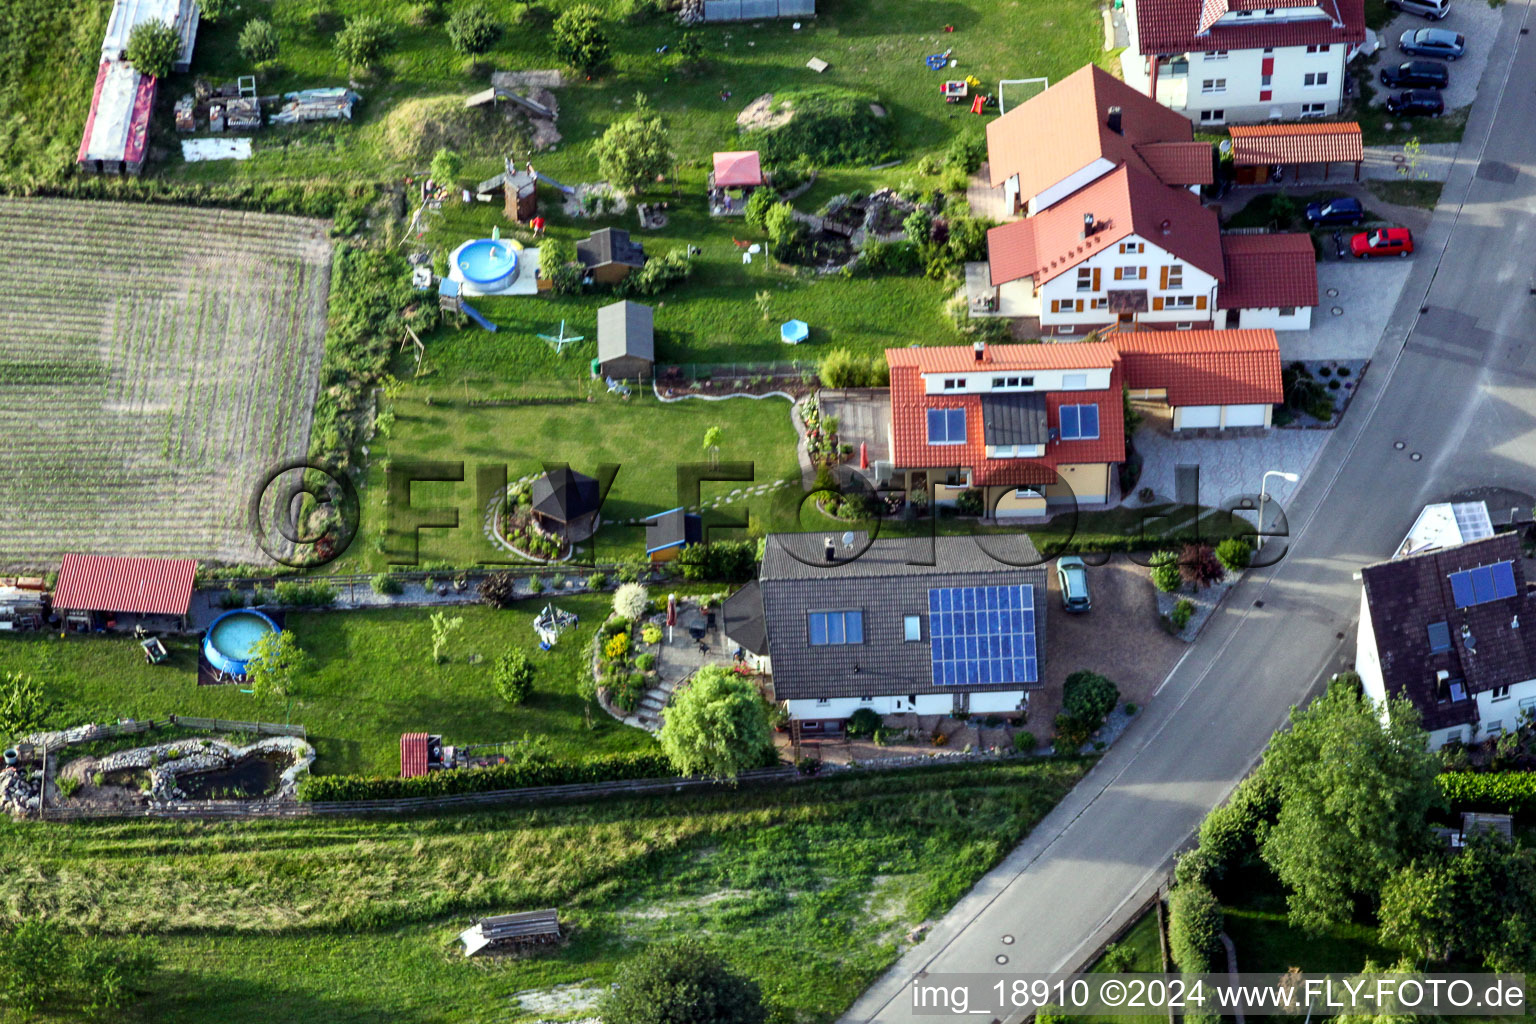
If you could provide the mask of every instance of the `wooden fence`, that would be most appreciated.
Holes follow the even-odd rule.
[[[307,740],[307,729],[301,724],[283,724],[227,720],[171,715],[168,723],[189,728],[225,732],[251,732],[261,734],[296,737]]]

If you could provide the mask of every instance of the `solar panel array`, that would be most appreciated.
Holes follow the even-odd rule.
[[[1032,683],[1038,680],[1038,668],[1032,586],[1026,585],[943,588],[929,589],[929,611],[933,684],[941,686]]]
[[[1514,597],[1517,593],[1512,561],[1503,561],[1490,565],[1452,573],[1449,577],[1456,607],[1461,608],[1471,607],[1492,601]]]

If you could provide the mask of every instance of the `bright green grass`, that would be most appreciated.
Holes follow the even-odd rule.
[[[1132,959],[1127,971],[1133,973],[1163,974],[1163,968],[1155,910],[1148,910],[1131,927],[1117,944],[1131,951]],[[1079,1015],[1068,1018],[1075,1024],[1166,1024],[1166,1014],[1126,1014],[1110,1016]],[[1088,967],[1090,974],[1107,971],[1102,958]]]
[[[412,490],[413,508],[457,507],[461,526],[454,530],[423,530],[418,548],[422,562],[445,560],[461,565],[514,558],[485,539],[476,493],[476,471],[482,465],[506,465],[509,481],[542,472],[545,464],[567,462],[576,470],[596,476],[600,465],[615,464],[620,468],[602,509],[606,525],[599,534],[594,557],[605,563],[644,554],[644,527],[625,522],[689,503],[678,499],[678,466],[709,462],[701,441],[707,428],[718,423],[725,430],[720,460],[754,462],[754,481],[702,484],[705,501],[738,489],[792,480],[781,490],[799,492],[799,475],[789,401],[782,398],[684,401],[668,405],[639,389],[628,401],[607,394],[599,385],[595,400],[503,407],[469,407],[456,389],[413,390],[393,404],[397,419],[388,443],[375,442],[360,536],[340,566],[384,567],[386,556],[380,549],[378,529],[386,522],[384,459],[463,460],[464,483],[416,483]],[[519,345],[545,347],[543,342],[480,334],[486,346]],[[742,522],[748,517],[748,502],[739,499],[726,513]]]
[[[512,993],[567,983],[600,990],[623,963],[649,944],[689,935],[700,939],[761,985],[777,1021],[831,1021],[897,957],[912,926],[945,910],[1049,811],[1087,766],[1072,760],[934,768],[757,790],[417,819],[85,824],[65,827],[0,822],[8,869],[0,875],[2,917],[43,914],[103,936],[144,935],[162,957],[162,970],[133,1020],[254,1024],[283,1019],[312,1022],[518,1020],[576,1015],[576,1010],[543,1014],[519,1008]],[[570,943],[529,957],[464,961],[454,936],[479,915],[557,906]]]
[[[558,597],[559,606],[580,615],[580,625],[549,652],[539,651],[531,621],[549,598],[543,597],[500,611],[477,605],[451,611],[466,621],[449,645],[449,663],[432,664],[428,609],[409,608],[289,614],[285,624],[316,662],[291,701],[241,694],[239,686],[196,686],[196,649],[191,640],[169,640],[172,658],[169,664],[148,667],[132,638],[7,635],[0,638],[0,671],[18,670],[40,680],[59,707],[52,720],[58,726],[122,718],[163,719],[170,714],[304,724],[317,752],[315,773],[397,774],[399,734],[409,731],[438,732],[457,745],[544,737],[557,755],[576,758],[614,752],[655,749],[651,737],[595,709],[589,731],[577,689],[582,652],[611,605],[611,594]],[[534,690],[526,704],[511,708],[494,693],[491,668],[497,655],[512,645],[527,649],[536,667]]]

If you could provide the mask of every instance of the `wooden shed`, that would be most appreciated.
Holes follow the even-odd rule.
[[[618,379],[635,378],[650,378],[653,374],[655,358],[654,345],[653,312],[652,307],[624,300],[599,308],[597,319],[598,362],[597,367],[599,375]]]
[[[614,284],[626,277],[634,270],[644,265],[647,257],[641,244],[632,241],[626,230],[613,228],[602,228],[576,244],[577,257],[587,275],[597,284]]]

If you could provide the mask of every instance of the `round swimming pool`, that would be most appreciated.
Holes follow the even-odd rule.
[[[464,280],[475,285],[484,291],[495,291],[505,287],[516,278],[518,270],[517,251],[506,241],[495,239],[477,239],[464,243],[454,251],[450,259],[450,265],[457,270]]]
[[[214,620],[205,638],[203,647],[204,655],[215,669],[235,675],[245,675],[257,642],[266,633],[279,631],[276,623],[263,613],[254,609],[240,609],[225,613]]]

